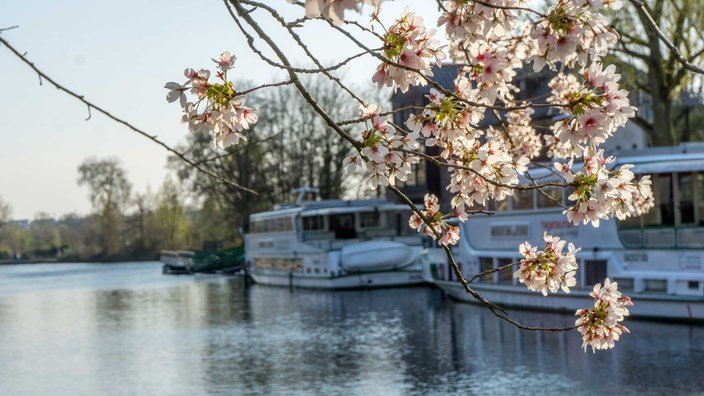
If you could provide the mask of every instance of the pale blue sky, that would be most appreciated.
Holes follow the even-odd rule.
[[[164,82],[183,81],[183,69],[187,67],[214,69],[211,59],[227,49],[238,56],[235,71],[246,79],[267,83],[275,78],[270,69],[250,53],[221,1],[139,0],[104,1],[84,0],[41,1],[37,0],[0,0],[0,28],[19,25],[17,29],[1,32],[2,36],[31,60],[41,70],[59,82],[121,118],[152,134],[171,146],[184,141],[188,131],[180,122],[180,107],[165,101]],[[86,188],[77,186],[77,167],[87,157],[119,157],[136,192],[157,191],[167,173],[165,167],[168,154],[164,149],[141,136],[95,112],[89,121],[84,121],[88,114],[86,106],[55,89],[46,82],[40,87],[37,75],[6,49],[0,46],[0,79],[3,89],[0,101],[0,197],[12,206],[14,219],[31,219],[41,211],[55,217],[74,212],[83,215],[91,211]],[[340,47],[340,39],[320,34],[322,30],[313,28],[306,34],[315,38],[313,50],[324,60],[338,59],[353,52],[352,48]],[[353,62],[345,74],[352,80],[369,79],[374,68],[373,62]],[[427,27],[435,27],[437,15],[430,1],[417,0],[410,3],[422,4]],[[385,16],[397,15],[402,8],[400,2],[387,2]],[[290,7],[285,0],[265,0],[269,4],[279,4]],[[303,14],[295,6],[291,12]],[[368,15],[371,9],[366,7],[363,15]]]

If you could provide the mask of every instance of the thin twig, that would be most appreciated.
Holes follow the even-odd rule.
[[[87,120],[91,117],[90,108],[98,111],[112,120],[125,126],[137,133],[156,143],[175,155],[183,161],[192,166],[201,172],[243,191],[256,195],[259,194],[255,191],[240,185],[228,179],[218,175],[200,166],[163,142],[156,137],[134,126],[130,123],[113,115],[106,110],[95,104],[85,99],[84,96],[80,95],[58,83],[40,70],[22,54],[4,39],[0,36],[0,43],[4,44],[6,47],[32,69],[38,75],[49,82],[59,90],[73,97],[88,106],[89,112]]]
[[[364,102],[340,81],[340,79],[330,74],[315,56],[310,51],[298,34],[294,32],[292,28],[288,25],[282,16],[273,8],[261,3],[252,1],[248,1],[242,0],[243,4],[247,4],[261,8],[269,12],[272,17],[279,22],[281,26],[287,30],[289,34],[303,51],[304,51],[307,57],[317,66],[319,71],[336,84],[349,95],[364,106]]]
[[[302,83],[296,73],[291,69],[291,65],[287,57],[274,41],[268,36],[244,8],[239,0],[230,0],[230,2],[235,8],[238,14],[274,52],[286,69],[292,82],[304,99],[313,109],[317,113],[321,116],[328,126],[357,149],[361,149],[361,143],[357,141],[351,136],[339,127],[335,122],[317,102]],[[253,37],[247,34],[237,18],[235,18],[238,26],[242,32],[248,36],[247,42],[253,44]]]

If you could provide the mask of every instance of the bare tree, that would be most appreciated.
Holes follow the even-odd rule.
[[[614,27],[619,31],[621,38],[619,46],[614,49],[617,63],[628,78],[624,81],[633,93],[644,93],[646,101],[643,105],[635,121],[647,131],[652,145],[677,145],[680,141],[689,140],[689,128],[677,130],[674,123],[689,111],[682,103],[688,96],[700,97],[699,102],[701,106],[701,96],[702,80],[677,58],[683,58],[695,65],[704,64],[704,36],[700,27],[704,24],[704,11],[699,0],[644,0],[636,3],[635,12],[618,12],[614,14]],[[659,33],[663,33],[676,53],[664,43]],[[658,32],[652,24],[660,28]]]
[[[317,187],[321,198],[340,198],[344,193],[344,183],[347,176],[343,168],[343,159],[351,153],[349,145],[331,128],[316,113],[294,87],[288,87],[270,91],[255,102],[261,103],[261,117],[258,123],[256,132],[266,139],[268,167],[275,190],[275,199],[279,202],[284,202],[290,199],[290,192],[295,188],[308,186]],[[320,105],[330,110],[333,117],[340,119],[351,118],[357,110],[354,102],[350,102],[343,91],[328,79],[320,76],[302,78]]]
[[[173,157],[170,160],[170,167],[175,170],[179,179],[197,200],[200,205],[198,217],[195,221],[202,233],[201,239],[205,241],[212,240],[236,244],[240,237],[238,228],[246,226],[249,213],[268,208],[271,204],[269,181],[271,175],[267,167],[265,156],[265,149],[260,141],[253,135],[246,144],[230,148],[224,152],[214,152],[207,136],[196,134],[189,136],[188,141],[179,148],[203,168],[255,189],[259,195],[259,199],[253,199],[251,194],[232,185],[210,178],[203,178],[197,170]]]

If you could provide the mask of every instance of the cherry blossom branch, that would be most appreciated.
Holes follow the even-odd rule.
[[[237,91],[238,94],[243,96],[255,91],[262,89],[269,88],[284,86],[287,86],[292,84],[292,80],[288,80],[284,81],[280,81],[282,82],[264,84],[251,88],[247,90]]]
[[[276,62],[261,52],[254,44],[254,38],[244,30],[230,8],[227,0],[223,0],[230,15],[238,26],[240,30],[245,36],[247,40],[247,43],[251,50],[261,58],[266,63],[278,69],[286,71],[287,67],[282,64]],[[297,73],[310,74],[314,74],[323,71],[334,71],[346,65],[351,61],[366,55],[366,52],[360,52],[360,53],[353,55],[334,65],[320,69],[311,69],[292,66],[289,68]]]
[[[37,67],[7,41],[0,36],[0,42],[4,45],[22,61],[26,64],[42,79],[46,80],[59,90],[73,97],[87,106],[89,110],[93,109],[104,115],[114,121],[125,126],[162,147],[199,171],[213,178],[223,182],[233,187],[255,195],[259,195],[256,191],[252,190],[214,173],[200,166],[156,137],[134,126],[130,123],[113,115],[101,107],[85,99],[85,97],[76,93],[60,84],[37,68]]]
[[[515,265],[519,263],[516,262],[512,262],[501,266],[483,271],[472,276],[471,278],[467,279],[468,284],[478,278],[498,272],[499,272],[505,269],[510,268]]]
[[[425,81],[426,85],[431,86],[447,96],[451,96],[459,101],[467,104],[471,106],[479,107],[501,111],[509,111],[522,110],[530,108],[551,107],[569,107],[569,104],[549,104],[533,103],[525,105],[515,106],[499,106],[476,102],[459,96],[453,91],[447,89],[431,78],[427,76],[418,69],[410,66],[401,64],[385,57],[367,46],[357,39],[349,32],[334,24],[331,20],[325,19],[326,22],[334,29],[346,36],[356,45],[372,56],[378,59],[383,63],[405,70],[410,71],[418,75]]]
[[[270,65],[285,70],[296,89],[326,124],[358,151],[344,160],[346,169],[367,168],[371,188],[387,187],[414,211],[408,225],[439,241],[463,290],[498,316],[522,329],[564,331],[572,328],[539,328],[526,326],[509,318],[505,310],[484,298],[468,284],[448,247],[459,242],[460,228],[448,219],[468,220],[470,214],[493,212],[473,209],[476,204],[485,205],[488,199],[503,200],[517,191],[554,186],[575,188],[569,199],[575,204],[565,210],[568,220],[575,224],[592,222],[597,227],[600,218],[631,216],[648,207],[651,191],[649,178],[635,183],[628,164],[612,171],[605,166],[614,159],[604,157],[598,146],[636,113],[627,99],[628,93],[619,88],[613,66],[604,66],[598,61],[618,40],[600,9],[618,9],[622,3],[559,2],[550,8],[543,20],[518,27],[518,11],[527,11],[506,5],[486,14],[486,3],[449,2],[439,25],[445,25],[450,43],[446,49],[423,24],[422,17],[408,9],[379,36],[385,45],[373,50],[344,27],[344,9],[358,9],[363,0],[339,2],[312,0],[294,3],[306,7],[307,17],[288,22],[272,7],[253,0],[231,0],[225,5],[253,51]],[[318,69],[311,72],[325,74],[355,98],[349,89],[330,75],[297,34],[309,18],[319,17],[372,57],[382,61],[371,81],[406,92],[412,86],[430,86],[429,104],[403,124],[409,129],[393,124],[376,104],[360,105],[361,119],[334,121],[302,82],[298,74],[310,69],[294,68],[280,46],[253,19],[261,8],[280,24]],[[571,243],[563,255],[564,240],[545,234],[546,251],[539,251],[525,241],[518,250],[525,256],[514,276],[531,290],[545,294],[575,287],[576,249]],[[579,329],[585,344],[601,350],[611,347],[624,327],[616,323],[628,314],[628,302],[607,279],[602,292],[595,288],[591,295],[597,299],[593,308],[577,311]],[[395,185],[413,172],[413,164],[426,160],[451,170],[452,213],[441,213],[438,198],[432,194],[425,195],[425,210],[415,206]],[[546,142],[553,157],[565,160],[554,164],[553,177],[561,177],[565,183],[540,183],[527,172],[544,146],[532,123],[533,109],[540,107],[560,108],[565,117],[555,121]],[[516,105],[514,93],[521,90],[512,83],[518,69],[532,61],[535,71],[544,67],[579,70],[580,75],[560,73],[550,81],[551,95],[541,104],[535,99]],[[227,105],[227,111],[248,111],[234,95],[234,86],[221,75],[211,91],[204,91],[216,111]],[[448,55],[465,61],[451,91],[433,80],[431,64],[440,64]],[[200,93],[207,84],[208,71],[186,71],[192,86]],[[364,123],[360,141],[340,128],[342,124]],[[232,67],[234,58],[227,51],[216,61],[223,72]],[[188,88],[170,82],[168,101],[174,101]],[[486,114],[495,114],[499,127],[478,128]],[[255,45],[255,35],[273,51],[276,57],[269,59]],[[435,156],[427,155],[420,146],[436,147],[443,152]],[[364,33],[375,34],[355,23],[346,23]],[[525,173],[532,184],[520,185],[520,175]],[[581,157],[584,162],[576,172],[571,168]],[[607,331],[609,339],[598,338]],[[182,104],[189,115],[190,106]],[[255,114],[248,123],[256,122]],[[374,13],[372,19],[381,24]]]
[[[568,187],[569,184],[555,182],[551,182],[527,186],[525,185],[510,185],[498,182],[483,175],[471,167],[452,164],[439,160],[436,156],[432,156],[420,151],[407,150],[412,153],[429,161],[438,166],[446,168],[451,168],[469,171],[481,178],[488,183],[498,187],[504,187],[516,190],[523,190],[525,191],[537,189],[541,189],[547,187]]]
[[[558,327],[538,327],[528,326],[521,323],[508,317],[507,311],[486,299],[469,286],[469,281],[464,278],[459,267],[456,263],[448,246],[442,246],[449,258],[449,262],[458,281],[463,287],[465,291],[478,301],[483,304],[496,316],[522,330],[559,332],[572,330],[578,327],[576,326]],[[474,279],[479,275],[475,275],[470,279]]]
[[[442,245],[449,264],[452,268],[457,280],[462,286],[464,290],[480,303],[488,308],[492,314],[522,330],[539,331],[547,331],[558,332],[572,330],[577,326],[561,327],[538,327],[528,326],[521,323],[508,317],[508,312],[503,308],[488,300],[473,289],[468,283],[477,277],[486,274],[481,273],[472,277],[470,280],[466,280],[463,276],[461,271],[455,260],[451,249],[446,245]],[[436,236],[440,233],[433,228],[432,221],[425,216],[406,195],[396,187],[390,184],[389,189],[393,192],[416,213],[420,216]],[[496,268],[495,272],[502,269],[507,266]]]
[[[510,10],[521,11],[536,14],[542,18],[546,18],[548,16],[536,10],[530,8],[517,6],[504,6],[497,4],[489,3],[484,1],[478,0],[471,0],[475,3],[480,4],[486,7],[491,8],[503,10]]]
[[[291,69],[291,65],[286,56],[283,52],[276,44],[261,28],[251,16],[244,8],[239,0],[229,0],[236,10],[238,14],[274,52],[285,67],[293,84],[297,89],[307,103],[322,117],[326,124],[356,148],[360,150],[360,143],[353,138],[346,132],[340,128],[321,106],[317,102],[308,91],[302,83],[295,72]],[[245,32],[242,25],[237,23],[243,33]]]

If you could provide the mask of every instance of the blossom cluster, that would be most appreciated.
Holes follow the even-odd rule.
[[[491,0],[484,3],[452,0],[444,4],[445,11],[441,15],[438,21],[438,26],[444,26],[449,43],[448,52],[451,59],[463,65],[459,75],[467,79],[463,84],[470,84],[477,89],[471,97],[485,99],[485,104],[493,104],[497,99],[509,104],[513,99],[513,92],[517,90],[512,81],[516,75],[516,71],[529,54],[527,43],[522,40],[507,39],[517,26],[518,14],[506,11],[505,7],[516,7],[520,1],[514,0]]]
[[[489,0],[481,2],[473,2],[461,0],[451,0],[445,2],[443,6],[444,10],[438,21],[438,26],[445,26],[447,36],[461,38],[467,38],[479,36],[492,39],[501,38],[511,31],[516,27],[518,20],[517,14],[505,12],[505,8],[518,6],[521,0]]]
[[[487,140],[499,142],[501,146],[509,149],[509,152],[513,159],[519,160],[523,157],[530,159],[535,158],[539,156],[544,145],[539,135],[533,126],[531,117],[534,112],[533,108],[526,108],[513,111],[508,114],[506,118],[506,127],[500,128],[490,125],[486,133]]]
[[[174,102],[178,100],[183,110],[182,122],[187,123],[192,133],[209,133],[213,135],[216,146],[222,148],[238,143],[240,139],[247,139],[241,132],[257,122],[258,117],[255,109],[244,106],[244,97],[236,91],[233,82],[227,80],[227,71],[233,68],[236,57],[227,51],[222,53],[218,59],[212,59],[217,65],[218,70],[216,74],[218,82],[210,82],[211,70],[203,69],[197,71],[189,67],[183,72],[187,80],[184,84],[169,81],[165,86],[169,91],[166,97],[168,102]],[[195,102],[189,102],[186,96],[188,90],[195,98]]]
[[[412,132],[420,132],[425,141],[425,145],[429,147],[437,146],[445,149],[441,157],[448,158],[453,154],[452,143],[459,139],[475,140],[481,135],[481,131],[476,127],[484,116],[485,108],[481,106],[475,106],[461,99],[478,95],[478,90],[471,87],[471,83],[465,78],[459,78],[456,87],[457,94],[453,96],[446,95],[433,88],[430,89],[430,93],[426,96],[429,102],[420,113],[410,115],[405,124]]]
[[[430,194],[426,194],[424,198],[425,209],[420,212],[431,222],[427,225],[419,214],[414,212],[409,221],[410,227],[417,230],[422,233],[429,236],[433,239],[437,239],[441,245],[456,245],[460,238],[459,231],[459,226],[445,222],[445,217],[440,211],[440,207],[437,196]],[[467,218],[466,212],[460,210],[452,213],[451,217],[459,219],[461,221],[465,221]]]
[[[433,38],[436,30],[425,28],[422,18],[414,14],[407,6],[398,20],[386,30],[384,37],[383,55],[389,60],[398,65],[382,62],[373,76],[372,81],[377,83],[380,87],[385,85],[399,89],[403,92],[407,91],[410,85],[425,85],[425,76],[432,76],[431,62],[438,64],[445,58],[445,54],[440,48],[439,41]]]
[[[605,68],[598,62],[594,62],[588,67],[583,68],[580,73],[585,81],[581,85],[574,75],[559,74],[549,82],[549,86],[552,90],[552,95],[548,98],[548,102],[557,105],[567,117],[553,125],[554,135],[559,142],[563,143],[567,151],[554,151],[555,156],[579,156],[586,145],[600,145],[630,118],[634,116],[636,108],[630,105],[627,92],[619,87],[620,74],[615,73],[615,65],[610,65]]]
[[[615,157],[604,157],[603,149],[595,150],[590,148],[585,151],[583,155],[584,162],[576,172],[572,171],[573,159],[566,163],[554,163],[559,174],[575,189],[568,199],[574,203],[564,211],[568,219],[576,225],[582,222],[586,224],[591,222],[595,227],[599,226],[600,220],[615,216],[620,219],[624,219],[629,216],[644,214],[654,206],[650,177],[647,175],[635,182],[635,176],[631,170],[633,166],[629,164],[622,165],[616,170],[609,170],[609,164],[614,163]]]
[[[524,283],[529,290],[539,291],[545,296],[548,292],[555,293],[560,289],[567,293],[576,285],[575,275],[578,267],[575,255],[580,249],[569,243],[567,252],[563,252],[566,242],[555,236],[549,236],[546,231],[543,237],[545,244],[544,250],[540,251],[535,247],[526,242],[520,245],[519,250],[524,257],[520,262],[518,269],[513,275],[520,283]]]
[[[533,62],[534,70],[539,72],[546,64],[553,68],[558,63],[568,67],[574,67],[576,63],[585,66],[589,60],[598,60],[607,53],[608,48],[613,47],[618,40],[618,34],[609,26],[609,22],[605,15],[599,12],[603,9],[618,10],[624,4],[620,1],[559,0],[556,4],[549,9],[546,16],[535,27],[531,33],[531,37],[535,42],[534,47],[538,50],[530,58]]]
[[[472,207],[476,204],[484,205],[489,199],[502,200],[509,196],[513,195],[513,188],[517,186],[519,181],[518,174],[525,171],[528,160],[525,156],[516,162],[503,145],[498,141],[489,141],[483,144],[476,140],[472,141],[472,145],[464,145],[468,142],[459,138],[452,147],[461,152],[462,156],[456,156],[448,159],[449,170],[451,175],[448,189],[453,195],[452,204],[454,208],[467,207]]]
[[[628,329],[619,323],[630,313],[627,307],[633,305],[630,298],[621,294],[617,287],[617,283],[606,278],[603,285],[596,284],[590,294],[595,300],[594,306],[588,309],[581,309],[576,312],[577,319],[575,323],[578,330],[583,336],[583,342],[582,347],[586,353],[587,347],[591,347],[592,351],[609,349],[614,347],[614,343],[619,340],[623,332],[629,333]]]
[[[420,133],[427,147],[438,147],[442,149],[441,157],[446,159],[451,176],[448,188],[453,195],[452,203],[453,207],[462,210],[475,204],[484,204],[491,198],[501,200],[513,194],[513,189],[518,183],[518,175],[524,173],[530,156],[535,150],[528,150],[528,155],[521,150],[512,150],[510,145],[504,145],[502,139],[483,139],[485,133],[476,126],[483,119],[485,107],[473,105],[461,99],[474,96],[478,90],[472,87],[468,79],[460,75],[457,82],[457,96],[449,96],[432,89],[427,97],[429,102],[419,114],[411,115],[405,125],[414,133]],[[516,124],[512,129],[528,133],[529,128]],[[518,120],[521,116],[516,114],[511,116]]]
[[[367,122],[368,128],[362,131],[362,148],[358,153],[346,158],[344,164],[349,173],[355,171],[357,167],[364,168],[370,173],[369,184],[370,188],[375,189],[379,186],[394,185],[396,180],[405,181],[412,170],[412,165],[419,162],[419,157],[410,152],[419,148],[418,133],[402,133],[392,126],[386,117],[381,115],[381,108],[373,103],[367,106],[360,106],[360,114]]]

